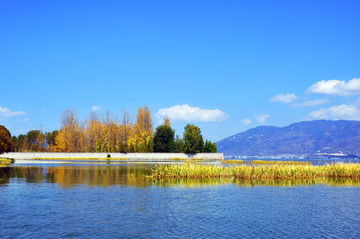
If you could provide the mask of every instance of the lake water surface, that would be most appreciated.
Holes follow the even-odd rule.
[[[57,238],[61,237],[80,238],[235,238],[360,238],[360,182],[356,180],[338,180],[328,179],[275,181],[246,181],[229,179],[153,181],[145,177],[150,164],[30,164],[28,165],[16,165],[6,168],[0,168],[0,238]]]

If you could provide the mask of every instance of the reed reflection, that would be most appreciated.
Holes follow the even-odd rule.
[[[154,180],[153,185],[160,186],[174,186],[178,185],[190,187],[215,186],[231,184],[243,187],[269,186],[278,186],[287,187],[298,186],[319,185],[319,184],[331,186],[349,186],[360,187],[360,179],[338,178],[324,178],[302,179],[246,179],[224,178],[219,178],[197,179],[183,179],[168,179]]]
[[[126,185],[138,187],[157,186],[161,187],[174,186],[197,187],[207,186],[236,185],[242,187],[273,186],[281,186],[285,187],[300,186],[315,185],[319,184],[333,186],[347,186],[360,187],[360,179],[340,178],[331,178],[327,177],[321,178],[279,180],[281,179],[250,179],[220,178],[198,179],[164,179],[156,180],[146,177],[150,166],[144,165],[102,166],[68,166],[13,166],[0,168],[0,186],[9,184],[10,180],[20,180],[27,183],[53,183],[57,184],[61,187],[73,187],[77,185],[81,185],[106,187],[116,185]]]

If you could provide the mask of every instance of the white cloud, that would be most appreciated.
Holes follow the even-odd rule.
[[[334,95],[346,96],[358,93],[360,93],[360,78],[354,78],[347,82],[343,81],[335,80],[330,80],[326,81],[324,80],[320,81],[309,87],[308,92],[313,93],[323,94]]]
[[[92,106],[91,109],[91,111],[95,112],[101,109],[101,107],[99,106]]]
[[[307,116],[311,119],[328,119],[341,120],[339,119],[348,120],[360,120],[360,109],[353,105],[342,104],[344,105],[333,106],[329,108],[323,108],[319,110],[310,112]]]
[[[275,96],[268,100],[271,102],[289,103],[290,103],[298,99],[298,97],[293,93],[288,93],[286,94],[279,94]]]
[[[157,118],[161,119],[165,116],[168,116],[171,120],[178,121],[204,122],[222,121],[227,119],[228,115],[220,110],[217,109],[213,110],[205,109],[201,109],[198,107],[192,107],[186,104],[184,105],[179,105],[173,106],[169,108],[163,108],[158,111],[155,115]]]
[[[28,118],[25,118],[20,121],[24,123],[30,121],[32,119]]]
[[[329,103],[329,100],[327,99],[316,99],[318,100],[313,100],[305,101],[300,103],[296,103],[291,105],[293,107],[301,108],[302,107],[309,107],[316,106],[324,104]]]
[[[270,117],[270,115],[268,114],[265,114],[261,115],[255,115],[256,122],[258,122],[260,124],[265,124],[268,117]]]
[[[248,118],[246,119],[239,120],[244,124],[247,125],[252,123],[252,120]]]
[[[26,115],[26,112],[20,111],[13,111],[5,107],[1,107],[0,105],[0,117],[8,117],[19,116]]]

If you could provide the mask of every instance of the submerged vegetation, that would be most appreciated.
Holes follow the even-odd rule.
[[[155,179],[178,178],[219,178],[223,177],[245,179],[289,179],[293,178],[297,179],[304,178],[329,177],[352,178],[360,178],[360,164],[333,164],[322,166],[300,165],[255,165],[243,165],[226,167],[215,165],[207,165],[192,163],[186,163],[179,165],[166,165],[162,164],[154,166],[150,171],[150,176]]]

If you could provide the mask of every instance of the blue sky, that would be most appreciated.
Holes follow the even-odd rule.
[[[318,119],[345,119],[360,120],[360,26],[360,1],[299,1],[80,1],[13,1],[0,1],[0,81],[2,87],[0,97],[0,124],[5,125],[14,136],[42,126],[44,131],[51,131],[59,128],[59,116],[65,109],[73,108],[84,121],[92,109],[97,110],[100,115],[109,110],[120,117],[122,109],[127,109],[135,117],[138,106],[147,105],[151,109],[155,126],[160,123],[162,115],[168,115],[177,134],[182,135],[184,126],[190,122],[200,127],[205,138],[216,141],[259,125],[285,126],[298,121]]]

